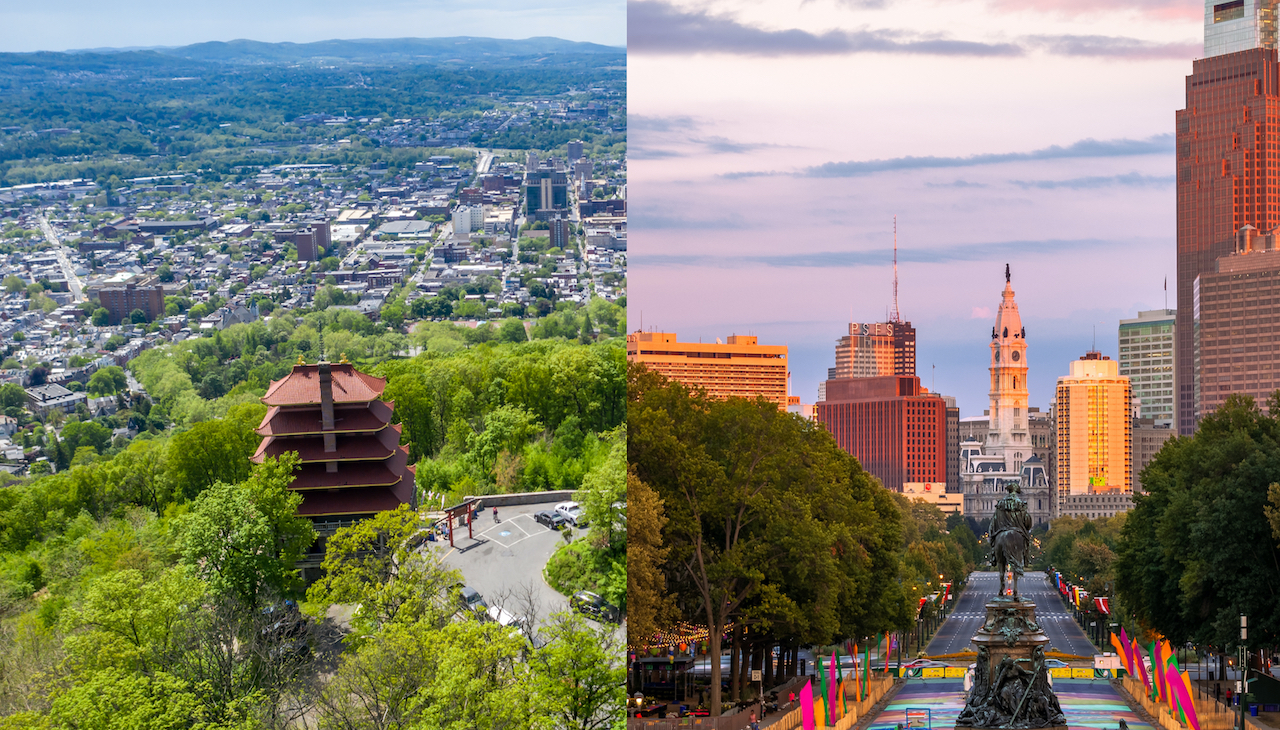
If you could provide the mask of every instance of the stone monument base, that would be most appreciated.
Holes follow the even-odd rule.
[[[957,719],[956,727],[979,729],[1065,728],[1066,720],[1050,684],[1044,653],[1051,641],[1035,620],[1035,603],[1017,598],[998,597],[986,604],[987,619],[972,640],[978,654],[973,673],[973,682],[964,708]]]

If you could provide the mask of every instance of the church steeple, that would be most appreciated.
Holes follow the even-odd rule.
[[[1026,332],[1021,321],[1012,286],[1010,269],[1006,263],[1006,282],[992,332],[990,370],[991,375],[989,428],[985,452],[992,455],[1000,454],[1004,455],[1007,471],[1020,471],[1023,461],[1032,454],[1028,434],[1028,403],[1026,343]]]

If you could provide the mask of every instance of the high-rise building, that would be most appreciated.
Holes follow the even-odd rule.
[[[750,398],[762,397],[777,404],[780,409],[787,409],[788,362],[786,346],[759,345],[755,336],[730,336],[727,343],[680,343],[675,333],[651,332],[635,332],[627,335],[627,357],[630,362],[642,363],[649,369],[688,386],[702,387],[713,398],[741,397]]]
[[[1232,392],[1248,394],[1261,404],[1280,386],[1280,317],[1275,316],[1280,310],[1280,250],[1276,250],[1276,235],[1254,236],[1247,227],[1241,234],[1241,251],[1216,260],[1216,270],[1200,274],[1193,288],[1196,306],[1193,322],[1195,329],[1194,353],[1198,376],[1194,382],[1198,419],[1216,410]]]
[[[552,217],[555,211],[566,211],[568,206],[568,182],[566,173],[547,166],[543,166],[526,172],[524,182],[526,214],[544,222]]]
[[[107,310],[109,324],[116,325],[128,321],[133,310],[142,310],[147,322],[152,322],[164,315],[164,291],[163,284],[153,276],[142,280],[120,285],[102,287],[97,293],[101,306]]]
[[[570,224],[569,219],[559,216],[553,218],[548,222],[549,228],[549,243],[551,247],[558,248],[563,250],[569,247],[570,237]]]
[[[918,376],[889,376],[863,378],[841,378],[826,381],[826,399],[815,406],[817,420],[825,426],[841,448],[858,459],[864,469],[879,479],[887,489],[902,492],[907,483],[938,485],[933,491],[946,492],[947,470],[947,404],[942,398],[922,388]]]
[[[849,323],[848,333],[835,343],[835,372],[829,378],[872,377],[892,375],[916,375],[916,332],[909,322],[884,322],[880,323]]]
[[[982,442],[967,441],[961,445],[965,515],[982,521],[990,518],[1008,483],[1018,483],[1034,524],[1047,523],[1053,514],[1052,489],[1045,461],[1036,455],[1030,425],[1032,419],[1027,382],[1028,369],[1026,331],[1022,324],[1011,283],[1011,273],[1006,265],[1006,283],[991,336],[989,365],[990,381],[988,419],[985,437]],[[960,437],[966,436],[962,427]]]
[[[1176,324],[1176,311],[1169,309],[1139,311],[1137,319],[1120,319],[1118,360],[1119,374],[1129,378],[1133,392],[1135,417],[1152,420],[1157,424],[1172,426],[1175,415],[1173,382],[1174,378],[1174,332]]]
[[[567,143],[567,159],[571,164],[581,158],[583,154],[584,143],[580,140],[572,140]]]
[[[1188,436],[1196,427],[1193,288],[1197,276],[1213,271],[1215,260],[1230,251],[1236,231],[1249,224],[1262,231],[1270,231],[1280,224],[1280,180],[1277,175],[1280,152],[1276,143],[1280,135],[1280,64],[1277,60],[1275,0],[1205,1],[1205,56],[1193,62],[1192,74],[1186,79],[1186,106],[1176,113],[1177,216],[1177,303],[1174,358],[1178,432]]]
[[[1012,288],[1010,272],[1006,266],[1006,281],[990,344],[990,398],[985,434],[974,434],[981,437],[979,453],[972,453],[962,466],[965,496],[965,514],[981,520],[988,519],[1005,490],[1004,485],[1010,481],[1018,482],[1036,524],[1048,521],[1052,512],[1050,483],[1043,459],[1037,456],[1031,426],[1032,421],[1027,382],[1028,367],[1026,337]]]
[[[946,492],[951,493],[963,493],[963,488],[961,480],[960,451],[960,419],[956,399],[952,396],[941,396],[946,404],[946,457],[947,461],[946,484]]]
[[[1120,375],[1117,362],[1092,351],[1071,363],[1069,375],[1058,377],[1056,392],[1057,477],[1060,513],[1068,514],[1066,498],[1075,494],[1132,493],[1131,472],[1132,448],[1131,388],[1128,378]]]

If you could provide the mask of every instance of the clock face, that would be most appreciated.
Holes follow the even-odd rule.
[[[996,362],[1000,362],[1000,354],[999,350],[996,350],[994,354],[994,358]]]
[[[1020,360],[1020,354],[1017,350],[1012,353],[1012,360],[1016,362]]]

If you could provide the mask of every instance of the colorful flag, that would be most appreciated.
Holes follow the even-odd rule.
[[[816,673],[816,683],[818,692],[815,702],[815,717],[825,726],[829,726],[833,724],[830,720],[828,712],[829,707],[828,698],[828,692],[825,671],[822,665],[822,657],[815,655]]]
[[[864,675],[861,693],[860,694],[860,701],[866,699],[869,693],[869,688],[870,652],[870,644],[864,646],[865,655],[864,668]]]
[[[1168,657],[1166,663],[1162,668],[1165,679],[1165,687],[1167,698],[1167,702],[1173,715],[1185,725],[1187,720],[1181,709],[1177,689],[1180,683],[1179,667],[1175,655]]]
[[[1147,674],[1145,665],[1143,661],[1141,650],[1135,636],[1131,641],[1131,651],[1136,670],[1146,689],[1149,694],[1152,688],[1152,684]]]
[[[800,693],[800,701],[802,712],[802,730],[816,730],[816,723],[815,700],[811,681],[806,681]]]
[[[1124,646],[1123,656],[1125,661],[1128,674],[1133,677],[1137,677],[1137,671],[1134,666],[1135,658],[1132,643],[1127,636],[1125,629],[1121,626],[1121,632],[1120,637],[1123,648]]]
[[[1176,694],[1181,710],[1184,724],[1192,730],[1200,730],[1200,725],[1194,703],[1192,687],[1188,673],[1184,670],[1180,673],[1175,671],[1169,674],[1169,683]],[[1176,663],[1172,663],[1171,669],[1176,669]]]
[[[833,651],[831,658],[831,662],[828,668],[828,716],[830,725],[834,725],[840,718],[840,689],[838,669],[838,653]]]
[[[1119,638],[1113,631],[1110,635],[1110,642],[1114,648],[1118,657],[1123,661],[1126,672],[1130,675],[1133,675],[1131,664],[1129,660],[1123,644],[1120,637]]]

